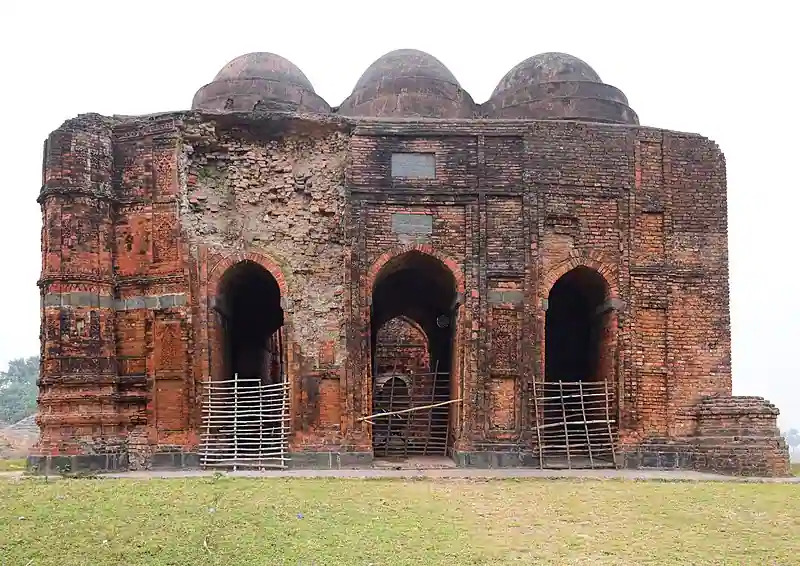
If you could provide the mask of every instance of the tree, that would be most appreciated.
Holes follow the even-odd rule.
[[[26,358],[20,358],[10,361],[8,370],[0,373],[0,420],[9,423],[13,423],[35,413],[37,408],[36,402],[38,389],[36,383],[39,371],[39,356],[33,356]]]

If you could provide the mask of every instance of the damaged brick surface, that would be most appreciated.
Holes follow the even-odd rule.
[[[702,136],[636,126],[524,120],[373,120],[287,113],[206,114],[194,111],[135,117],[78,116],[55,131],[46,142],[42,192],[42,360],[39,403],[40,438],[32,459],[49,465],[61,458],[90,467],[193,466],[202,422],[199,400],[203,381],[225,376],[219,316],[226,273],[241,262],[257,263],[275,278],[285,319],[286,375],[291,387],[291,452],[298,454],[292,465],[368,461],[372,448],[371,427],[360,418],[372,413],[373,292],[411,253],[449,274],[446,283],[438,274],[415,295],[430,311],[411,312],[423,333],[450,336],[450,397],[463,399],[450,408],[450,453],[465,466],[527,461],[536,451],[540,417],[534,400],[545,377],[546,323],[551,288],[565,275],[580,267],[601,275],[607,291],[596,312],[602,319],[596,376],[613,387],[620,463],[637,467],[690,467],[742,474],[780,475],[788,473],[788,454],[774,425],[778,410],[761,399],[731,397],[725,160],[715,144]],[[428,365],[433,348],[417,361]],[[443,300],[438,286],[449,287]]]
[[[285,310],[291,314],[293,338],[303,356],[317,362],[325,343],[334,344],[332,363],[345,359],[343,298],[345,293],[342,265],[346,250],[343,222],[344,197],[344,163],[346,156],[347,138],[341,131],[315,136],[291,136],[285,139],[264,142],[240,137],[234,133],[217,130],[204,136],[202,127],[190,132],[192,143],[185,145],[187,186],[180,204],[180,223],[189,249],[205,246],[213,259],[224,257],[237,252],[255,251],[278,259],[293,295],[285,298]]]

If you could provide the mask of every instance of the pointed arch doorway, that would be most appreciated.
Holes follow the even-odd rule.
[[[614,358],[616,320],[611,305],[608,283],[598,271],[585,266],[578,266],[561,276],[552,287],[549,293],[545,318],[544,379],[537,391],[539,423],[537,428],[542,468],[602,468],[615,466],[615,446],[618,433]]]
[[[228,267],[219,279],[213,305],[215,346],[212,350],[219,359],[215,365],[216,372],[206,384],[203,405],[203,424],[200,455],[202,466],[210,468],[285,468],[287,464],[289,425],[288,402],[289,389],[285,371],[284,311],[281,305],[281,290],[275,276],[261,264],[250,260],[243,260]]]
[[[373,419],[372,434],[374,455],[379,458],[405,458],[415,456],[447,456],[452,445],[453,433],[450,428],[454,385],[451,374],[454,364],[454,323],[457,304],[457,284],[453,272],[437,257],[412,249],[389,260],[377,274],[372,289],[370,334],[371,341],[372,414],[387,414]]]

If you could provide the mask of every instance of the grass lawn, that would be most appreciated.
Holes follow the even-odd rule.
[[[26,459],[0,459],[0,472],[5,471],[21,471],[25,470],[26,466]]]
[[[797,564],[800,559],[800,485],[541,480],[480,481],[202,478],[159,480],[63,479],[46,483],[42,478],[0,481],[0,564],[12,566],[144,564],[295,565],[318,566],[559,564],[608,565],[645,564]]]

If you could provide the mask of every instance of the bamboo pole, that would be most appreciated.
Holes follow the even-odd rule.
[[[429,405],[421,406],[397,411],[382,413],[377,413],[367,416],[358,418],[357,420],[362,421],[369,422],[373,424],[370,419],[408,413],[448,405],[452,403],[461,402],[461,398],[458,399],[450,400]]]
[[[594,470],[594,463],[592,454],[591,441],[589,431],[589,424],[584,424],[584,429],[586,437],[588,453],[589,457],[590,464],[590,468]],[[586,414],[584,401],[583,394],[583,384],[580,380],[578,383],[579,386],[581,406],[581,411],[584,423],[588,423],[588,420]]]

